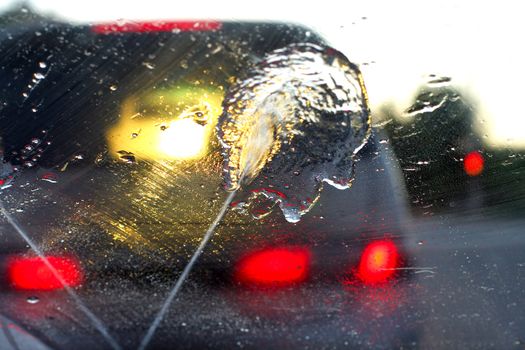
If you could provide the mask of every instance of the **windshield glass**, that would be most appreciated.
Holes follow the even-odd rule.
[[[490,10],[482,6],[477,13],[445,3],[427,16],[441,23],[438,29],[422,16],[424,10],[414,6],[395,17],[387,3],[381,10],[361,5],[349,16],[325,7],[275,13],[266,6],[257,14],[215,7],[179,13],[167,5],[107,6],[106,11],[72,9],[64,2],[47,3],[36,1],[5,4],[0,11],[0,308],[0,349],[160,349],[172,346],[184,348],[514,348],[524,342],[522,228],[525,211],[524,158],[525,134],[514,97],[519,86],[506,74],[517,67],[512,59],[498,74],[489,74],[488,58],[479,54],[478,40],[496,41],[483,30],[471,33]],[[493,31],[509,34],[516,23],[508,13],[508,23]],[[332,20],[310,20],[315,11],[332,14]]]

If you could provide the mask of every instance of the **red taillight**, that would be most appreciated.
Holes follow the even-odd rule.
[[[64,287],[60,280],[54,275],[52,271],[40,257],[33,257],[27,258],[19,257],[10,259],[7,265],[7,269],[9,281],[14,288],[25,290],[52,290],[61,289]],[[69,257],[50,256],[46,258],[56,270],[63,280],[68,286],[74,287],[80,285],[83,279],[83,273],[77,260]]]
[[[481,174],[484,168],[484,159],[482,155],[477,151],[472,151],[465,156],[463,164],[464,170],[467,175],[472,176],[477,176]]]
[[[287,247],[285,248],[272,248],[252,253],[243,258],[237,266],[236,273],[236,279],[241,282],[246,283],[264,285],[287,285],[303,281],[307,278],[310,262],[310,253],[308,249],[300,247]]]
[[[220,29],[222,27],[222,23],[217,21],[157,21],[139,22],[130,21],[122,23],[106,23],[93,25],[91,28],[92,31],[98,34],[125,33],[135,33],[158,32],[174,32],[179,31],[183,32],[194,31],[211,31]]]
[[[399,264],[400,259],[397,247],[391,240],[384,240],[371,243],[365,249],[361,257],[358,268],[357,275],[360,280],[367,284],[374,284],[384,282],[393,276]]]

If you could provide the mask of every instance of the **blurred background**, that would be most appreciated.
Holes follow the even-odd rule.
[[[452,78],[451,83],[476,105],[474,118],[486,144],[491,146],[520,148],[525,147],[525,119],[521,114],[521,84],[525,79],[525,72],[522,63],[525,59],[525,51],[519,43],[525,27],[518,4],[512,1],[487,2],[446,0],[437,2],[403,1],[336,1],[329,4],[318,2],[303,4],[273,0],[252,4],[242,1],[191,1],[183,4],[159,0],[143,1],[110,1],[96,0],[80,2],[53,0],[34,0],[30,1],[3,1],[0,8],[3,12],[15,7],[25,7],[42,15],[77,23],[105,22],[121,19],[135,20],[162,19],[206,19],[256,21],[278,21],[302,24],[312,29],[362,68],[373,111],[376,115],[378,108],[386,103],[399,114],[407,109],[421,84],[426,84],[430,75]]]

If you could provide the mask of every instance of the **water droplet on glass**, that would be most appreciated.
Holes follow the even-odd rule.
[[[147,68],[152,70],[153,68],[154,70],[155,66],[153,63],[148,62],[144,62],[141,64]]]
[[[34,296],[30,296],[25,300],[30,304],[35,304],[39,302],[41,300],[38,297]]]
[[[105,151],[103,151],[97,154],[94,161],[95,165],[99,166],[103,166],[109,159],[107,150]]]
[[[296,222],[313,206],[325,182],[339,189],[349,188],[353,178],[354,155],[366,144],[369,126],[369,113],[365,90],[360,72],[343,54],[331,48],[308,44],[293,44],[269,53],[264,59],[249,69],[246,79],[237,81],[229,90],[224,101],[224,113],[220,116],[218,126],[220,143],[223,147],[225,188],[231,191],[245,186],[241,194],[249,206],[257,207],[255,217],[265,217],[277,203],[288,222]],[[347,126],[341,128],[343,121]]]
[[[437,77],[437,76],[433,74],[429,76],[429,80],[427,81],[427,85],[429,85],[433,87],[441,87],[450,85],[452,79],[449,77],[444,76],[442,77]]]
[[[136,162],[136,160],[134,155],[132,152],[124,151],[126,150],[121,150],[116,153],[119,154],[119,160],[125,163],[132,164]]]
[[[44,173],[41,177],[41,180],[44,181],[55,184],[56,183],[58,182],[58,176],[54,173],[50,172],[46,172],[48,173]]]
[[[446,106],[447,102],[451,100],[454,96],[450,94],[444,93],[440,93],[426,92],[418,96],[418,97],[414,104],[404,111],[404,115],[407,117],[414,117],[418,115],[427,113],[431,113],[437,110]]]
[[[116,91],[118,87],[116,86],[118,85],[112,85],[108,88],[112,91]]]

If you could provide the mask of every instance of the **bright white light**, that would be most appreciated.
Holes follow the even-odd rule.
[[[206,128],[190,119],[180,119],[170,123],[168,128],[160,133],[158,147],[160,151],[173,158],[180,159],[189,159],[196,158],[203,154],[205,150],[207,141],[206,132]]]
[[[525,76],[523,66],[525,51],[521,43],[525,27],[521,2],[505,0],[495,2],[446,0],[429,2],[421,1],[354,1],[350,0],[329,2],[315,1],[306,4],[294,1],[268,0],[258,5],[256,10],[241,0],[221,1],[199,1],[185,2],[183,6],[176,2],[160,0],[139,1],[123,0],[105,1],[30,0],[30,5],[41,12],[60,16],[65,20],[81,22],[116,20],[120,18],[135,19],[202,19],[271,21],[280,21],[304,24],[323,36],[332,46],[346,54],[350,60],[360,65],[368,91],[373,114],[385,103],[389,103],[400,112],[408,107],[414,94],[423,81],[421,77],[433,74],[451,77],[454,85],[472,96],[479,119],[484,121],[483,128],[489,142],[501,145],[510,141],[513,146],[525,146],[525,119],[522,115],[523,108],[522,87]]]

